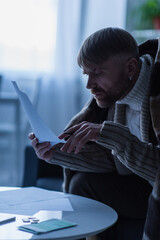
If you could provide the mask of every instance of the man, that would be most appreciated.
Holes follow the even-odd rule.
[[[115,209],[119,215],[119,219],[114,231],[117,235],[113,238],[113,232],[111,232],[111,239],[124,239],[126,238],[120,234],[124,220],[145,219],[147,207],[148,198],[152,188],[149,182],[153,183],[160,160],[160,151],[157,145],[158,143],[154,129],[153,113],[150,107],[150,96],[154,92],[153,83],[156,78],[154,62],[158,49],[158,40],[153,40],[145,43],[138,47],[136,42],[132,36],[124,30],[117,28],[106,28],[96,32],[87,38],[83,44],[78,55],[78,63],[88,77],[87,83],[86,87],[90,90],[93,97],[85,107],[73,118],[59,138],[68,140],[64,145],[59,144],[51,148],[50,142],[40,143],[33,132],[29,136],[38,157],[52,164],[58,164],[64,167],[64,190],[70,193],[77,194],[92,198],[105,203],[109,205]],[[141,239],[142,233],[142,229],[138,235],[134,235],[135,229],[129,231],[135,240]],[[127,239],[132,240],[127,235]]]

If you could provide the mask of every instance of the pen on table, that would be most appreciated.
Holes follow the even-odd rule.
[[[12,218],[7,218],[0,221],[0,225],[1,225],[15,221],[16,221],[16,217],[10,217]]]

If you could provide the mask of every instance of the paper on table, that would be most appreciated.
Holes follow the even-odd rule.
[[[33,187],[24,187],[26,188],[21,188],[16,190],[2,191],[0,194],[0,203],[4,203],[11,206],[19,204],[31,203],[34,202],[46,200],[53,199],[65,198],[67,196],[63,194],[65,193],[55,192],[49,190]]]
[[[43,221],[48,220],[54,218],[58,219],[62,219],[63,215],[62,211],[54,211],[48,210],[50,211],[43,210],[41,210],[37,212],[32,216],[37,218],[41,221]]]
[[[63,142],[64,144],[64,140],[61,140],[47,127],[38,114],[30,101],[27,95],[19,89],[16,82],[14,81],[12,81],[12,83],[16,91],[25,111],[31,126],[33,131],[38,139],[39,139],[39,142],[43,142],[48,141],[50,142],[52,146],[58,143]]]
[[[22,188],[17,190],[3,191],[1,192],[0,197],[0,212],[3,213],[3,212],[8,213],[32,215],[41,210],[58,211],[73,211],[73,209],[67,194],[64,194],[59,192],[55,192],[43,189],[41,189],[33,187],[30,187],[26,188]]]
[[[60,198],[58,199],[53,199],[40,201],[29,203],[19,205],[20,210],[21,209],[28,210],[32,209],[36,212],[41,211],[39,210],[52,211],[73,211],[72,205],[71,204],[68,198]]]
[[[4,204],[0,204],[0,213],[6,212],[5,213],[23,214],[27,213],[28,214],[34,214],[39,211],[41,210],[50,211],[73,211],[72,205],[71,204],[68,198],[62,198],[58,199],[54,199],[39,201],[35,202],[31,202],[24,204],[10,205]]]

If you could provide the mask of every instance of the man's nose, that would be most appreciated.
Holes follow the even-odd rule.
[[[88,75],[88,79],[86,87],[87,89],[91,89],[95,87],[96,85],[96,84],[93,77],[89,76]]]

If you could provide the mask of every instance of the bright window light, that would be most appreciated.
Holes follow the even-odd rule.
[[[13,70],[20,71],[43,72],[51,72],[53,68],[53,63],[55,46],[56,36],[57,14],[57,0],[0,0],[0,70]]]

